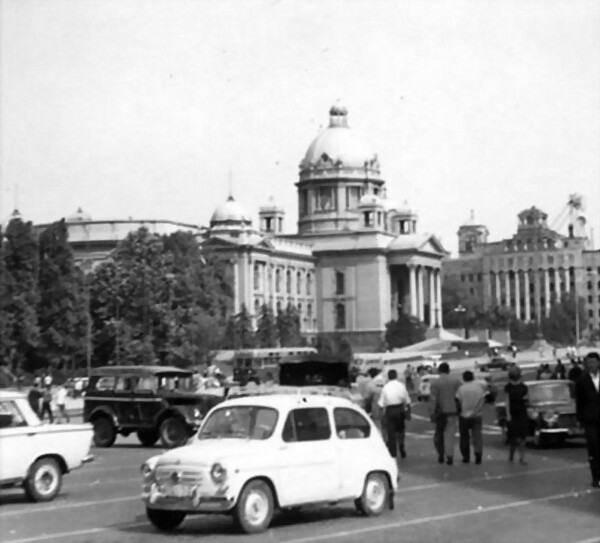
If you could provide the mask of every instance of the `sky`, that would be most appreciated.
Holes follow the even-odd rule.
[[[408,203],[419,215],[419,230],[436,234],[450,252],[457,250],[456,231],[474,209],[475,217],[488,226],[492,241],[513,235],[519,211],[534,204],[548,213],[551,226],[572,192],[584,195],[589,223],[600,247],[600,2],[593,0],[430,0],[0,0],[0,221],[6,221],[16,206],[24,218],[38,224],[68,217],[80,206],[95,219],[166,219],[207,226],[214,208],[228,197],[230,181],[233,193],[257,222],[258,207],[272,197],[286,209],[285,232],[296,232],[298,166],[313,138],[328,124],[328,108],[339,99],[348,109],[350,126],[364,136],[378,155],[389,199]]]

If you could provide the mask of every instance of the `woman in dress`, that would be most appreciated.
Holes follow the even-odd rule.
[[[521,381],[521,369],[517,366],[512,366],[509,371],[509,381],[505,387],[505,391],[507,395],[508,437],[510,448],[509,457],[509,461],[513,463],[515,451],[519,449],[519,461],[521,465],[526,465],[525,456],[525,444],[529,431],[529,420],[527,412],[528,390],[527,386]]]

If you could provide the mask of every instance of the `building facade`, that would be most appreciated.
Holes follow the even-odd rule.
[[[512,238],[494,242],[488,241],[489,233],[487,227],[474,219],[474,215],[458,229],[459,257],[445,260],[443,267],[444,275],[464,284],[470,294],[483,300],[484,307],[504,306],[512,310],[519,319],[525,322],[539,322],[541,318],[549,316],[552,305],[568,294],[572,293],[585,300],[585,309],[589,319],[587,333],[600,329],[600,251],[592,250],[590,239],[586,233],[585,218],[578,207],[572,201],[568,204],[569,212],[568,234],[562,235],[549,226],[547,214],[535,207],[523,210],[518,216],[517,230]]]
[[[255,317],[263,303],[269,304],[277,312],[291,303],[300,313],[303,332],[309,336],[345,338],[355,350],[372,351],[382,348],[386,324],[401,313],[410,314],[434,328],[442,327],[441,288],[441,263],[447,253],[434,235],[418,232],[418,216],[405,204],[400,206],[386,198],[386,188],[377,155],[365,140],[349,126],[347,109],[337,103],[330,110],[329,126],[319,133],[309,146],[300,164],[297,186],[299,219],[296,233],[285,233],[285,211],[272,200],[260,208],[258,228],[254,228],[252,218],[232,195],[214,211],[208,228],[166,221],[112,222],[93,221],[82,213],[68,219],[70,239],[79,262],[89,267],[105,258],[127,232],[142,226],[153,227],[157,233],[168,233],[172,226],[195,232],[201,245],[220,251],[231,265],[235,284],[234,310],[239,311],[244,305]]]

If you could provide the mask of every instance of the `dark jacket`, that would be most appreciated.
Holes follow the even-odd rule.
[[[585,425],[600,425],[600,392],[597,391],[589,373],[585,372],[582,376],[576,383],[575,391],[576,395],[577,417],[580,422]]]
[[[454,415],[458,414],[458,407],[456,398],[456,394],[461,382],[455,377],[442,373],[438,379],[432,380],[430,392],[430,408],[432,413],[441,413],[450,415]]]

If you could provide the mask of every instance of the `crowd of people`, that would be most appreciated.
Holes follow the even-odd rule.
[[[472,450],[475,464],[481,464],[483,457],[483,427],[482,416],[486,393],[485,383],[475,380],[472,370],[463,371],[462,380],[450,373],[449,365],[442,361],[437,369],[439,377],[431,383],[429,408],[431,421],[435,426],[433,442],[439,463],[451,466],[454,462],[455,440],[457,427],[459,435],[459,449],[463,463],[470,463]],[[400,381],[396,370],[388,370],[386,380],[380,370],[373,368],[368,371],[369,379],[359,385],[366,409],[381,432],[392,457],[406,458],[405,434],[406,423],[411,420],[411,400],[408,387],[409,381],[405,373],[405,382]],[[559,360],[552,371],[546,364],[538,370],[538,379],[569,379],[575,382],[576,413],[585,433],[593,487],[600,487],[600,354],[591,351],[583,361],[572,359],[569,370]],[[504,390],[506,394],[508,461],[513,463],[517,454],[520,465],[526,465],[525,444],[529,433],[528,388],[522,379],[521,369],[515,365],[508,370],[508,381]]]
[[[53,378],[49,373],[42,377],[36,378],[28,394],[28,401],[33,411],[39,416],[41,421],[44,422],[47,415],[50,425],[55,422],[53,407],[56,406],[57,412],[57,422],[70,422],[70,418],[66,409],[67,389],[63,383],[55,387],[53,384]]]

